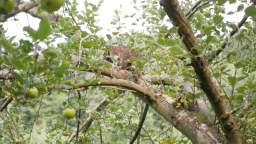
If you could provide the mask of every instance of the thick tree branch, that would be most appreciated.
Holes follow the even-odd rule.
[[[209,143],[215,144],[216,143],[222,143],[220,136],[218,136],[216,132],[206,125],[198,121],[196,117],[191,115],[189,112],[183,109],[180,109],[176,107],[176,102],[168,96],[165,95],[159,92],[155,92],[152,88],[146,87],[127,80],[117,79],[111,79],[113,80],[106,79],[108,80],[104,79],[103,80],[99,80],[96,82],[89,83],[85,81],[80,83],[73,86],[75,88],[81,88],[91,86],[111,86],[122,87],[136,92],[140,94],[136,95],[138,96],[142,99],[163,116],[167,121],[171,122],[174,127],[175,127],[186,136],[194,143],[202,144]]]
[[[199,46],[197,40],[192,31],[192,29],[187,19],[180,9],[179,4],[177,0],[161,0],[161,4],[164,8],[169,17],[173,22],[174,25],[178,27],[178,32],[182,40],[191,56],[192,65],[196,73],[200,83],[200,85],[202,89],[206,94],[216,114],[222,125],[222,128],[225,134],[228,143],[237,144],[241,144],[242,142],[241,135],[238,126],[236,122],[232,116],[228,111],[225,102],[224,104],[223,96],[221,96],[217,86],[216,85],[212,80],[210,70],[209,71],[207,60],[204,59],[200,54],[196,47],[198,47]]]
[[[104,68],[102,69],[98,69],[88,66],[83,65],[84,69],[81,70],[86,71],[102,75],[107,77],[121,79],[128,79],[128,77],[132,77],[134,78],[131,71],[125,70],[117,70]],[[152,84],[157,85],[164,85],[175,86],[175,84],[174,80],[169,77],[165,76],[149,75],[143,75],[140,77],[145,80]]]
[[[199,98],[194,100],[194,103],[186,110],[193,111],[193,113],[197,113],[197,115],[201,118],[205,118],[204,121],[205,122],[212,125],[213,124],[212,121],[208,121],[214,119],[210,113],[211,113],[211,109],[207,106],[209,105],[208,101],[202,102],[202,98]],[[156,85],[166,85],[175,87],[175,83],[173,79],[169,77],[165,76],[149,75],[146,74],[141,76],[136,83],[138,83],[141,85],[149,85],[143,80],[145,80],[151,84]],[[101,69],[101,70],[94,68],[88,68],[88,65],[86,69],[88,72],[92,72],[96,73],[101,74],[110,78],[111,78],[126,79],[120,75],[122,75],[123,74],[119,74],[118,75],[119,71],[111,69]],[[193,92],[189,90],[193,87],[189,87],[192,86],[188,83],[185,83],[182,85],[185,92],[185,93],[189,92]],[[119,77],[116,77],[117,76]],[[206,111],[208,112],[205,112]]]
[[[220,137],[209,127],[205,124],[199,122],[195,116],[191,116],[188,111],[176,108],[176,102],[169,97],[159,92],[152,90],[152,88],[142,86],[127,80],[115,79],[111,79],[113,80],[105,80],[99,81],[96,83],[82,83],[76,84],[76,88],[91,86],[113,86],[122,87],[135,91],[139,93],[138,95],[148,103],[157,111],[176,127],[179,130],[185,135],[193,142],[198,143],[221,143]],[[82,131],[86,131],[90,126],[92,124],[93,120],[92,118],[88,118],[86,122],[86,123],[81,126]],[[103,72],[95,70],[94,72],[98,73],[103,74],[106,76],[113,77],[113,72],[108,70],[104,70]],[[118,71],[114,71],[115,76],[119,76]],[[204,136],[203,140],[200,136]],[[74,138],[75,136],[77,134],[74,134]],[[73,135],[72,138],[73,140]]]

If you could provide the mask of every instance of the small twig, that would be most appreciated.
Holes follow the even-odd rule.
[[[94,120],[93,116],[90,115],[88,118],[80,127],[78,134],[81,132],[86,133],[88,129],[89,129],[92,124]],[[109,99],[106,99],[102,101],[95,110],[95,112],[101,111],[104,106],[108,105],[109,101]],[[69,139],[69,143],[71,143],[73,141],[77,134],[77,131],[76,133],[71,135]]]
[[[100,137],[100,143],[103,144],[103,142],[102,129],[100,123],[101,122],[97,122],[99,123],[99,127]]]
[[[78,141],[79,133],[79,129],[81,121],[80,122],[81,118],[81,110],[80,106],[81,94],[79,90],[77,90],[78,96],[78,101],[79,107],[78,112],[77,125],[76,139],[77,143]]]
[[[0,112],[1,112],[5,109],[6,109],[9,104],[14,100],[14,97],[10,97],[6,99],[5,99],[3,103],[0,107]]]
[[[9,115],[9,117],[8,117],[10,120],[11,126],[12,124],[12,128],[14,131],[15,135],[17,135],[18,139],[23,139],[24,141],[24,138],[22,134],[20,132],[19,127],[18,129],[19,124],[17,122],[13,117],[13,115],[12,117],[8,111],[7,110],[7,115]]]
[[[146,129],[142,127],[143,131],[144,131],[148,138],[151,142],[151,144],[155,144],[155,141],[154,140],[148,131],[147,129],[146,131]]]
[[[32,134],[36,121],[37,121],[40,114],[40,112],[43,102],[43,96],[42,94],[40,101],[39,102],[39,106],[36,112],[35,118],[33,122],[33,125],[30,131],[29,137],[30,141],[31,143],[31,140],[32,136],[31,138]],[[50,93],[49,92],[49,94],[50,94]]]
[[[6,126],[8,130],[7,132],[9,133],[9,136],[13,143],[15,143],[16,139],[15,141],[15,133],[13,132],[14,130],[13,125],[9,124],[11,123],[9,122],[5,124],[7,125]],[[8,111],[7,111],[6,115],[7,114],[6,116],[8,117],[7,120],[10,116],[11,117]]]
[[[149,105],[147,104],[145,104],[145,107],[143,112],[141,116],[141,118],[139,122],[138,127],[131,141],[130,140],[130,144],[133,144],[139,135],[142,128],[145,120],[146,118],[147,112],[148,114]]]
[[[218,50],[212,52],[209,56],[209,57],[208,61],[211,62],[227,47],[228,41],[227,43],[228,39],[227,37],[224,42]],[[242,19],[237,25],[237,27],[230,32],[229,37],[231,37],[235,35],[247,20],[248,18],[248,17],[246,14]]]
[[[203,7],[210,3],[211,0],[207,1],[203,3],[202,4],[202,0],[200,1],[198,1],[191,9],[187,14],[186,12],[186,17],[189,19],[199,10]]]
[[[232,88],[231,89],[231,93],[230,97],[231,101],[233,101],[235,88],[236,83],[235,83],[231,86]],[[234,74],[234,78],[236,78],[237,74],[237,69],[236,69]],[[230,106],[233,108],[233,105]]]
[[[90,127],[92,123],[94,120],[92,116],[90,116],[82,126],[81,125],[80,132],[83,132],[85,134]]]
[[[78,134],[81,132],[86,133],[87,131],[90,127],[93,121],[93,117],[91,116],[89,116],[89,117],[82,125],[78,132]],[[77,131],[75,134],[71,135],[71,137],[69,139],[69,143],[71,143],[73,141],[77,134]]]
[[[199,6],[193,11],[188,15],[186,15],[189,20],[198,10],[199,10],[210,3],[210,1],[208,1]]]
[[[192,8],[186,13],[186,17],[187,16],[191,15],[192,12],[196,10],[194,9],[198,9],[196,8],[199,7],[199,6],[202,2],[204,0],[199,0],[201,1],[196,2],[194,6],[192,6]]]
[[[75,20],[75,18],[72,13],[69,7],[68,8],[68,4],[66,7],[72,19],[72,20],[76,26],[79,26],[78,22]],[[69,5],[71,5],[70,1],[68,1]]]

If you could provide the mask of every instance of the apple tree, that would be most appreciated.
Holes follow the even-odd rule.
[[[0,143],[61,143],[153,143],[170,144],[179,143],[214,144],[219,143],[238,144],[247,143],[251,144],[256,143],[256,88],[256,62],[256,11],[256,0],[246,0],[242,1],[234,0],[159,0],[132,0],[129,5],[124,4],[115,10],[111,23],[107,24],[101,22],[105,17],[100,16],[105,12],[101,8],[108,3],[114,2],[107,0],[87,0],[83,1],[73,0],[0,0],[0,130]],[[28,24],[23,27],[19,26],[19,22]],[[17,33],[22,30],[22,37]]]

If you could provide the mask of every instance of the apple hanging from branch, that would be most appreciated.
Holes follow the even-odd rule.
[[[74,118],[76,112],[74,108],[66,108],[63,110],[63,114],[65,118],[70,119]]]
[[[16,5],[16,1],[14,0],[0,0],[0,14],[7,14],[11,13],[14,9]]]
[[[58,10],[59,9],[63,6],[65,1],[63,0],[40,0],[40,6],[41,8],[49,13],[53,13],[53,12]]]
[[[37,88],[36,87],[32,87],[28,89],[27,95],[32,98],[35,98],[39,96],[39,92]]]

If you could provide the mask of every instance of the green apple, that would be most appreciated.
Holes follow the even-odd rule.
[[[16,5],[16,0],[0,0],[0,14],[6,14],[11,13],[14,9]]]
[[[31,87],[33,88],[29,88],[28,91],[28,96],[34,98],[39,96],[39,92],[37,88],[35,87]]]
[[[64,117],[68,119],[72,119],[75,115],[76,112],[75,109],[71,108],[65,108],[63,112]]]
[[[50,13],[54,13],[52,12],[56,11],[61,8],[64,4],[64,0],[40,0],[40,5],[42,9]]]

